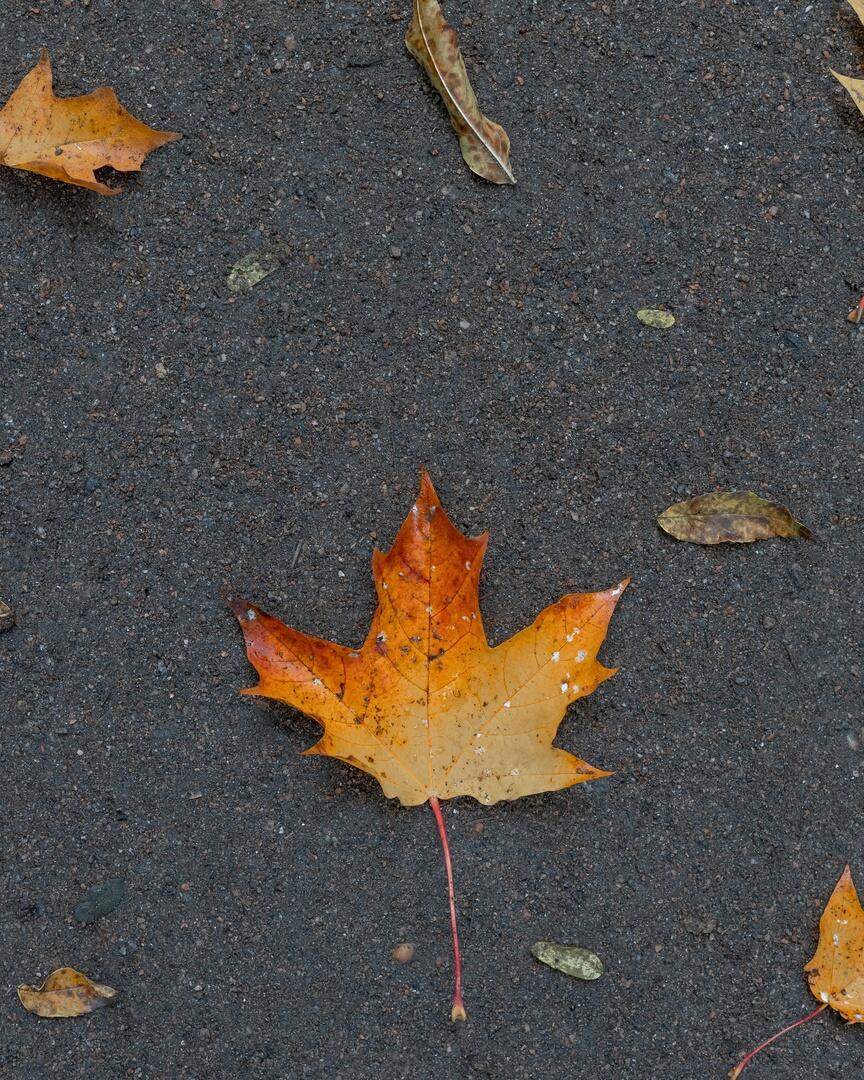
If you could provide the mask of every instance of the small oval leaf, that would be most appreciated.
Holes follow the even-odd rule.
[[[726,542],[745,543],[776,537],[810,539],[813,535],[808,528],[794,518],[788,509],[780,504],[764,499],[750,491],[718,492],[693,498],[670,506],[658,518],[658,523],[665,532],[679,540],[708,545]]]
[[[666,329],[674,325],[676,321],[674,315],[667,311],[660,309],[653,309],[648,308],[642,309],[636,312],[637,317],[644,325],[655,328]]]
[[[532,953],[541,962],[568,975],[584,980],[595,980],[603,974],[603,965],[599,957],[588,949],[575,945],[569,945],[546,941],[538,941],[532,947]]]

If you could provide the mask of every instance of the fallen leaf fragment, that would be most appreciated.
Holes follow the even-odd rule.
[[[676,321],[674,315],[667,311],[660,309],[655,309],[645,308],[637,311],[636,315],[640,322],[649,327],[663,329],[669,328],[674,325]]]
[[[808,528],[795,519],[786,507],[763,498],[750,491],[723,491],[692,498],[668,507],[658,518],[658,523],[665,532],[679,540],[708,545],[725,542],[746,543],[774,537],[811,539],[812,533]]]
[[[745,1056],[729,1074],[730,1080],[736,1080],[753,1057],[784,1034],[800,1026],[829,1008],[835,1010],[851,1024],[864,1022],[864,913],[847,863],[820,917],[818,944],[814,955],[804,968],[812,994],[820,1004],[813,1011],[774,1034]]]
[[[90,924],[109,914],[125,900],[126,894],[126,884],[121,878],[111,878],[88,889],[75,909],[74,915],[77,920],[85,924]]]
[[[9,605],[0,599],[0,632],[8,630],[14,625],[14,611]]]
[[[851,310],[847,316],[848,321],[858,325],[864,316],[864,296],[863,294],[855,308]]]
[[[864,79],[857,79],[845,76],[831,69],[832,74],[848,92],[860,112],[864,113]],[[849,0],[850,5],[856,13],[860,21],[864,24],[864,0]]]
[[[820,918],[819,942],[815,954],[805,967],[811,991],[818,1000],[838,1012],[850,1023],[861,1023],[864,1019],[864,913],[847,864]]]
[[[515,184],[509,161],[510,143],[505,130],[482,114],[467,74],[455,31],[448,24],[437,0],[413,0],[413,18],[406,34],[406,45],[410,53],[424,68],[432,84],[441,96],[459,140],[462,155],[469,168],[480,177],[497,184]]]
[[[531,951],[537,959],[548,966],[574,977],[584,980],[595,980],[603,974],[603,963],[596,954],[581,946],[561,944],[548,941],[539,941],[533,945]]]
[[[391,949],[391,956],[394,961],[401,964],[407,964],[413,961],[416,951],[414,945],[410,943],[402,943]]]
[[[321,739],[305,753],[335,757],[373,776],[387,796],[411,807],[429,801],[439,829],[447,869],[457,980],[452,1017],[464,1018],[459,980],[459,960],[451,866],[439,800],[468,795],[485,804],[563,788],[609,774],[552,744],[568,705],[591,693],[615,672],[597,662],[597,654],[626,581],[603,592],[570,594],[544,610],[531,625],[493,649],[486,641],[479,608],[479,576],[489,535],[468,539],[448,519],[426,472],[422,474],[419,496],[388,553],[373,552],[373,571],[379,601],[365,643],[355,650],[294,631],[256,606],[239,600],[231,604],[243,630],[248,656],[260,677],[258,685],[244,692],[280,700],[317,720],[324,729]]]
[[[235,263],[230,272],[226,283],[231,291],[239,293],[248,291],[278,269],[280,265],[278,257],[269,251],[244,255]]]
[[[43,50],[35,67],[25,76],[0,113],[0,164],[32,172],[106,195],[117,194],[120,189],[112,188],[97,180],[93,171],[108,165],[119,171],[138,171],[149,153],[165,143],[180,138],[178,133],[156,131],[134,117],[121,106],[112,88],[102,87],[86,95],[61,99],[53,93],[51,64],[47,51]]]
[[[52,971],[39,988],[25,984],[18,985],[17,992],[22,1004],[28,1011],[42,1017],[51,1018],[78,1017],[115,1003],[117,991],[108,986],[92,982],[89,978],[71,967],[64,967]]]

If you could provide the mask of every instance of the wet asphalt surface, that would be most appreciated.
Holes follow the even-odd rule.
[[[16,609],[16,627],[0,637],[1,865],[0,1074],[4,1077],[186,1078],[722,1078],[744,1050],[813,1007],[801,968],[814,950],[818,916],[846,860],[864,884],[862,838],[862,334],[844,318],[864,287],[861,251],[864,123],[827,68],[854,74],[864,57],[864,37],[846,4],[481,1],[449,6],[483,110],[510,132],[517,187],[489,187],[465,170],[441,105],[402,46],[407,2],[61,4],[12,0],[0,14],[3,100],[47,44],[61,94],[110,83],[135,115],[185,138],[156,152],[113,200],[5,169],[0,176],[0,596]],[[463,799],[447,805],[465,955],[467,1026],[449,1024],[450,951],[443,872],[431,813],[387,803],[372,779],[330,759],[300,759],[317,727],[281,706],[237,696],[254,678],[224,597],[239,592],[306,632],[359,644],[373,612],[370,550],[388,545],[415,495],[419,465],[426,463],[456,524],[492,535],[481,596],[489,638],[499,642],[564,593],[632,579],[600,656],[621,673],[569,711],[557,741],[614,777],[489,809]],[[719,487],[750,487],[786,502],[817,539],[709,549],[674,543],[654,523],[668,502]],[[783,1080],[863,1075],[862,1032],[826,1014],[767,1050],[746,1075]],[[78,1021],[39,1021],[20,1008],[14,988],[69,963],[122,991],[115,1010]],[[543,938],[580,942],[603,956],[605,977],[584,985],[536,964],[529,945]],[[225,287],[232,263],[252,251],[276,253],[281,269],[239,298]],[[72,914],[89,886],[121,878],[126,898],[112,913],[84,926]],[[643,329],[633,311],[659,303],[677,314],[667,332]],[[389,951],[402,941],[417,948],[412,964],[394,964]]]

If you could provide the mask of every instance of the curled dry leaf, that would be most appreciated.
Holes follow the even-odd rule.
[[[86,95],[60,99],[53,93],[51,64],[47,51],[43,50],[37,64],[23,79],[0,113],[0,164],[32,172],[106,195],[117,194],[119,189],[111,188],[96,179],[93,171],[107,165],[119,171],[138,171],[147,155],[159,146],[180,137],[177,133],[156,131],[127,112],[119,102],[113,89],[102,87]]]
[[[864,913],[847,864],[837,883],[820,919],[818,946],[814,955],[805,968],[811,991],[817,1000],[838,1012],[850,1023],[861,1023],[864,1019]]]
[[[534,944],[531,951],[537,959],[548,966],[574,977],[584,980],[595,980],[603,974],[603,963],[596,954],[583,947],[546,941],[541,941]]]
[[[12,608],[0,598],[0,632],[11,629],[14,623],[14,612]]]
[[[764,499],[752,492],[717,492],[693,498],[670,506],[658,518],[658,523],[663,530],[677,539],[707,545],[725,542],[744,543],[775,537],[811,539],[812,533],[808,528],[796,520],[785,506]]]
[[[448,25],[437,0],[414,0],[412,20],[406,35],[406,46],[414,58],[424,67],[431,82],[442,98],[459,141],[462,154],[467,165],[478,176],[496,184],[514,184],[515,180],[509,163],[510,141],[505,130],[482,114],[467,74],[455,31]]]
[[[17,992],[22,1004],[28,1011],[42,1017],[51,1018],[64,1018],[81,1016],[113,1004],[117,996],[117,991],[108,986],[92,982],[87,976],[69,966],[53,970],[40,987],[24,984],[18,985]]]
[[[596,661],[611,615],[627,582],[602,592],[567,595],[541,613],[533,624],[493,649],[486,640],[479,608],[479,578],[488,537],[466,538],[448,519],[426,472],[422,473],[419,496],[388,553],[374,551],[372,568],[379,602],[363,646],[352,649],[300,633],[243,600],[232,604],[244,633],[248,657],[261,678],[257,686],[245,692],[280,700],[316,719],[324,729],[321,739],[305,753],[331,756],[374,776],[386,795],[412,807],[428,801],[437,821],[447,868],[456,975],[452,1018],[464,1019],[452,871],[439,800],[468,795],[485,804],[563,788],[609,774],[552,744],[568,705],[592,692],[615,672]]]
[[[831,69],[833,75],[847,91],[860,112],[864,113],[864,79],[858,79],[845,76]],[[857,15],[860,21],[864,24],[864,0],[849,0],[850,5]]]

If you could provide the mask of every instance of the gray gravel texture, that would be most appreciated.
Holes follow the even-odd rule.
[[[448,4],[483,108],[510,131],[517,187],[492,188],[465,170],[440,102],[402,46],[409,2],[351,3],[8,0],[0,14],[0,94],[5,99],[47,44],[62,94],[113,84],[125,106],[158,127],[183,131],[111,200],[7,169],[0,174],[0,537],[0,595],[16,608],[16,626],[0,638],[2,873],[0,1073],[3,1077],[177,1078],[722,1078],[744,1050],[813,1007],[801,968],[814,949],[818,915],[847,859],[862,882],[862,333],[844,318],[861,293],[863,121],[827,69],[858,70],[864,39],[847,4],[483,1]],[[463,799],[446,805],[463,926],[468,1025],[449,1024],[451,964],[443,873],[432,814],[387,803],[372,779],[332,760],[299,758],[316,725],[280,706],[237,696],[254,678],[224,597],[243,594],[301,629],[350,644],[361,641],[373,609],[370,550],[388,545],[413,499],[422,462],[461,528],[492,533],[481,598],[490,639],[500,641],[565,592],[632,579],[601,655],[621,673],[569,712],[558,743],[616,774],[610,779],[487,809]],[[702,549],[663,536],[654,519],[669,502],[719,487],[750,487],[785,503],[816,532],[816,541]],[[864,1072],[862,1033],[826,1014],[769,1049],[747,1072],[753,1080],[857,1077]],[[122,991],[116,1009],[79,1021],[40,1021],[21,1010],[13,988],[69,963]],[[536,939],[573,940],[603,957],[604,978],[585,985],[538,965],[529,950]],[[124,903],[89,927],[72,916],[87,888],[112,877],[126,881]],[[225,284],[233,262],[251,251],[276,252],[280,270],[240,297]],[[665,333],[640,326],[637,307],[670,307],[678,324]],[[402,940],[417,947],[412,964],[395,965],[389,951]]]

